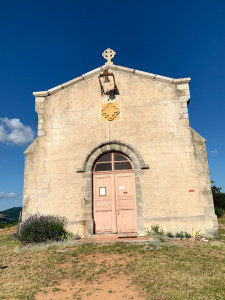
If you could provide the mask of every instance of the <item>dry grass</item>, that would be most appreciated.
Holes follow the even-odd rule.
[[[18,244],[12,239],[11,235],[15,228],[0,229],[0,274],[1,278],[0,289],[0,299],[34,299],[36,294],[40,292],[44,300],[49,290],[53,290],[55,294],[62,293],[60,285],[64,280],[71,280],[75,284],[76,282],[101,285],[115,279],[119,276],[124,279],[131,280],[136,287],[144,291],[138,299],[172,300],[177,299],[225,299],[225,219],[220,221],[221,236],[216,239],[220,241],[219,247],[202,242],[182,242],[185,247],[162,247],[152,251],[146,251],[145,246],[117,244],[106,246],[86,245],[74,248],[70,251],[61,253],[57,247],[48,248],[47,250],[25,251],[17,253],[13,251]],[[83,299],[82,291],[77,290],[70,299]],[[115,294],[109,290],[109,300]],[[87,291],[86,296],[92,299],[91,293]]]

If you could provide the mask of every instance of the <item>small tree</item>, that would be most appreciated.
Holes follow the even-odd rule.
[[[215,185],[214,186],[214,181],[211,181],[212,185],[211,187],[212,191],[213,198],[215,210],[215,212],[219,218],[222,217],[223,214],[225,210],[225,193],[221,192],[222,188]]]

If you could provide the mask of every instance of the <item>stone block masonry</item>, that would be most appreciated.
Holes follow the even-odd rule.
[[[175,79],[114,65],[110,60],[105,65],[66,83],[46,91],[34,93],[35,99],[35,109],[38,115],[38,137],[28,148],[25,152],[25,163],[23,209],[23,220],[33,213],[50,214],[65,216],[68,220],[68,229],[83,236],[88,236],[94,234],[92,170],[95,162],[99,156],[110,151],[117,151],[126,155],[131,159],[135,168],[135,182],[137,213],[137,235],[144,235],[151,226],[158,224],[165,232],[169,231],[173,233],[185,231],[193,235],[200,231],[208,236],[217,234],[218,228],[217,219],[214,212],[207,158],[205,140],[189,126],[188,106],[190,98],[189,84],[190,78]],[[101,93],[98,76],[106,69],[114,74],[117,87],[119,92],[113,100]],[[109,114],[113,115],[116,106],[119,110],[119,116],[110,120],[102,117],[102,107],[111,103]]]

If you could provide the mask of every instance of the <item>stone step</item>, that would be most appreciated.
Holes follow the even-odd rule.
[[[113,239],[128,238],[137,238],[137,233],[124,233],[122,234],[96,234],[92,235],[92,238],[95,239]]]

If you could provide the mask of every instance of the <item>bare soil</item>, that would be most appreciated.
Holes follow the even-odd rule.
[[[49,300],[55,299],[60,300],[70,299],[83,300],[97,299],[101,300],[110,299],[114,300],[135,299],[147,299],[145,294],[138,289],[137,286],[132,284],[132,279],[124,271],[126,264],[132,261],[134,257],[127,257],[127,255],[115,254],[111,256],[106,256],[101,253],[97,253],[93,256],[87,256],[81,255],[79,258],[80,262],[76,265],[81,266],[85,258],[85,264],[92,263],[102,267],[108,272],[96,272],[93,280],[89,281],[82,279],[71,280],[67,279],[62,281],[58,286],[50,287],[41,292],[36,295],[35,299],[40,300],[44,299]],[[61,265],[61,268],[68,270],[72,268],[72,262]]]
[[[47,299],[45,300],[58,299],[56,300],[75,299],[89,300],[92,299],[103,299],[101,300],[110,299],[114,300],[125,299],[146,299],[146,297],[132,285],[129,279],[125,276],[120,275],[116,278],[112,279],[107,278],[107,276],[103,275],[99,277],[99,281],[89,283],[82,281],[76,281],[76,282],[68,280],[63,281],[57,288],[50,288],[44,293],[38,293],[35,299],[38,300]]]

